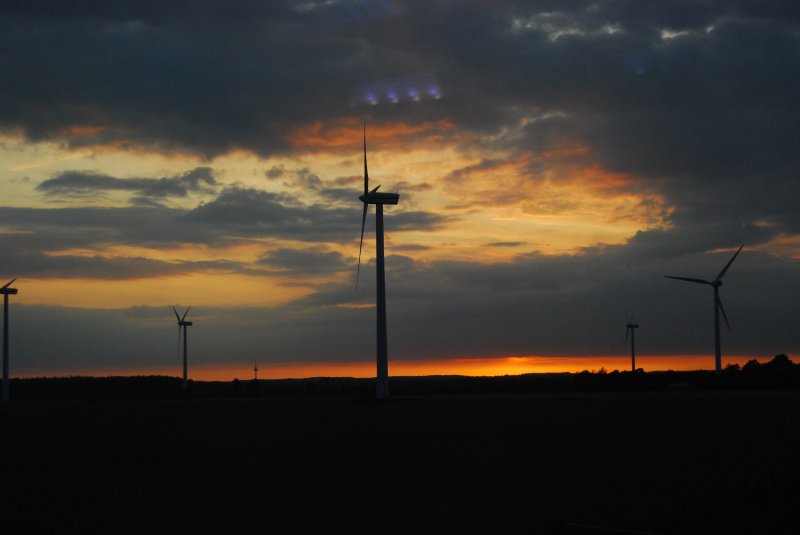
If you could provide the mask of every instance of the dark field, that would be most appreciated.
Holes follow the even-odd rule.
[[[531,533],[594,533],[564,523],[583,524],[656,533],[797,533],[800,528],[800,392],[759,390],[632,393],[614,393],[395,398],[385,402],[363,399],[256,399],[18,402],[0,408],[0,433],[3,445],[0,485],[10,493],[2,506],[2,533]]]

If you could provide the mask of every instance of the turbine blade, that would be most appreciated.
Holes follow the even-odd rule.
[[[178,321],[179,323],[181,320],[181,319],[175,307],[173,305],[173,310]]]
[[[743,245],[741,245],[739,249],[737,251],[725,266],[716,278],[715,281],[717,281],[721,279],[729,268],[730,266],[741,251],[743,247]]]
[[[17,278],[13,279],[3,286],[2,289],[8,288],[16,279]]]
[[[357,272],[357,287],[358,283],[360,274],[360,262],[362,250],[365,225],[368,207],[368,203],[365,201],[364,203],[362,217],[361,235],[360,239],[359,252]]]
[[[711,284],[711,282],[701,279],[690,278],[673,276],[664,276],[667,278],[675,279],[680,280],[698,283],[705,284]]]
[[[181,326],[182,325],[178,324],[178,342],[177,349],[178,357],[180,357],[181,341]]]
[[[625,344],[625,347],[627,351],[627,342],[630,329],[630,327],[626,326]]]
[[[188,313],[191,308],[191,305],[190,305],[185,312],[183,316],[180,321],[183,322]]]
[[[368,193],[369,186],[368,169],[367,162],[366,139],[366,121],[365,119],[363,129],[364,129],[363,138],[364,163],[364,194]]]
[[[718,296],[717,298],[717,304],[722,314],[724,320],[729,331],[731,330],[729,322],[723,306],[720,298]]]

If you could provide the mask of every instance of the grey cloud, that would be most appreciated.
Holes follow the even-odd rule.
[[[670,259],[642,257],[622,245],[592,250],[570,257],[521,256],[514,262],[485,265],[454,261],[419,265],[406,259],[386,258],[391,342],[396,357],[407,358],[423,355],[447,356],[550,355],[623,354],[624,311],[629,308],[647,330],[647,349],[641,346],[643,354],[701,354],[713,351],[713,301],[709,288],[664,279],[667,274],[704,278],[715,276],[734,252],[714,254],[688,253]],[[787,316],[798,296],[798,263],[745,249],[726,276],[722,297],[734,330],[722,336],[726,354],[768,354],[798,351],[791,319]],[[337,310],[337,306],[355,302],[374,303],[374,294],[333,285],[306,299],[309,309]],[[361,266],[364,281],[374,277],[373,265]]]
[[[37,186],[37,190],[42,191],[49,195],[62,195],[73,196],[92,195],[102,191],[128,191],[136,193],[138,199],[147,200],[160,199],[168,197],[185,197],[191,192],[213,194],[218,183],[215,178],[212,169],[207,167],[198,167],[181,175],[161,178],[127,178],[123,179],[104,174],[73,171],[62,172],[55,177],[44,181]]]
[[[647,368],[649,355],[708,354],[711,368],[713,345],[713,299],[709,288],[665,279],[666,274],[713,278],[732,255],[732,250],[715,254],[693,252],[668,258],[644,256],[624,245],[590,249],[571,257],[519,256],[515,261],[485,265],[456,261],[420,263],[399,255],[387,256],[387,278],[390,360],[407,359],[485,357],[516,355],[599,355],[624,353],[625,309],[634,314],[641,326],[637,338],[643,367]],[[374,357],[374,309],[351,306],[375,303],[373,284],[329,283],[316,286],[318,292],[294,302],[273,308],[226,309],[197,306],[193,336],[196,362],[220,364],[258,359],[262,362],[372,361]],[[174,354],[174,322],[168,309],[141,307],[127,311],[103,311],[14,305],[15,354],[26,354],[26,366],[55,367],[61,361],[69,370],[107,363],[108,347],[113,344],[115,361],[121,366],[162,364]],[[723,333],[723,354],[796,354],[799,350],[792,311],[800,297],[800,277],[797,262],[745,249],[726,275],[721,294],[733,331]],[[362,265],[362,281],[374,281],[374,263]],[[50,327],[45,338],[36,327],[45,321]]]
[[[432,247],[420,244],[398,244],[400,245],[392,244],[392,251],[406,252],[423,251],[430,250]]]
[[[44,254],[76,248],[86,248],[100,251],[108,245],[127,245],[160,248],[171,247],[186,243],[222,246],[254,239],[275,238],[314,242],[349,242],[358,237],[360,209],[357,204],[350,208],[331,208],[319,205],[303,205],[291,196],[229,186],[214,199],[191,210],[154,206],[134,206],[119,208],[32,208],[0,207],[0,225],[6,229],[0,236],[0,243],[8,253],[7,264],[20,272],[56,276],[77,276],[82,271],[103,278],[115,278],[168,272],[173,269],[228,269],[243,272],[247,268],[236,263],[194,262],[178,267],[172,264],[141,259],[114,259],[60,256]],[[433,230],[446,223],[448,219],[428,212],[411,211],[386,215],[387,232]],[[328,265],[333,266],[333,257],[328,257]]]
[[[331,251],[326,251],[322,248],[311,248],[301,249],[281,248],[269,252],[259,260],[259,264],[278,271],[284,271],[294,275],[321,275],[338,273],[352,268],[352,259],[346,259],[339,253]]]
[[[63,255],[51,255],[35,252],[23,252],[11,251],[5,256],[4,267],[8,272],[21,274],[25,277],[36,278],[85,278],[117,280],[181,274],[204,271],[245,272],[253,274],[264,273],[249,268],[238,262],[221,260],[205,261],[180,261],[168,262],[138,257],[107,257],[99,255],[87,256]]]
[[[360,194],[359,190],[351,188],[329,188],[322,188],[318,193],[325,199],[335,202],[343,202],[352,203],[353,199],[356,199]]]
[[[265,174],[265,176],[270,179],[275,179],[279,178],[283,175],[285,170],[283,166],[272,166]]]
[[[527,244],[527,242],[513,241],[501,241],[497,242],[491,242],[484,245],[491,247],[498,247],[502,248],[509,247],[517,247],[522,246]]]

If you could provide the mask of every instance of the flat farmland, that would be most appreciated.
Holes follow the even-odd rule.
[[[658,533],[796,533],[800,524],[800,396],[797,391],[733,391],[400,397],[381,402],[369,399],[214,399],[46,402],[15,402],[0,408],[2,507],[2,533],[603,533],[580,525]]]

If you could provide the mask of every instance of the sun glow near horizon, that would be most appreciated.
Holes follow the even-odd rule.
[[[513,356],[492,358],[463,358],[431,360],[390,360],[390,377],[417,376],[442,376],[455,375],[477,377],[490,377],[528,374],[630,371],[630,357],[616,355],[600,357]],[[354,362],[342,362],[272,363],[258,361],[259,380],[328,377],[375,378],[375,363],[370,361]],[[42,377],[148,375],[180,376],[179,362],[173,366],[113,368],[96,368],[80,370],[55,370],[45,373],[34,370],[21,370],[16,376],[24,378]],[[656,356],[637,356],[637,367],[646,371],[692,371],[713,369],[713,355],[660,355]],[[253,361],[226,365],[210,364],[189,364],[189,379],[205,381],[229,381],[235,379],[245,380],[253,378]],[[724,356],[723,365],[734,364],[741,366],[752,359],[764,363],[773,357],[746,355]]]

